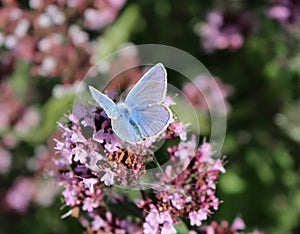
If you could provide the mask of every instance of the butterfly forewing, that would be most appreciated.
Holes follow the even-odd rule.
[[[89,86],[90,91],[93,98],[104,110],[108,116],[109,118],[113,118],[115,114],[116,110],[116,104],[108,97],[96,89],[91,86]]]
[[[166,94],[167,85],[166,72],[164,67],[162,64],[158,63],[147,72],[138,82],[132,89],[128,94],[124,102],[133,109],[137,107],[141,107],[153,104],[161,103],[164,99]]]

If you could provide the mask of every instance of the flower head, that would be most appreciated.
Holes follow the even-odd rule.
[[[289,0],[282,1],[278,0],[271,1],[273,5],[274,6],[270,7],[267,11],[267,15],[269,18],[277,20],[282,26],[288,29],[293,30],[297,29],[297,25],[298,27],[300,23],[300,5],[299,1]]]
[[[82,224],[93,230],[109,231],[113,230],[117,233],[126,233],[129,227],[134,231],[148,233],[177,233],[174,224],[180,224],[180,218],[189,218],[191,224],[197,226],[217,209],[220,202],[215,195],[215,182],[220,171],[224,172],[221,159],[213,159],[209,142],[197,148],[196,136],[188,139],[184,124],[174,119],[163,133],[155,139],[148,140],[137,145],[126,144],[116,137],[112,129],[110,120],[102,109],[96,108],[90,108],[78,103],[72,113],[68,115],[68,124],[59,124],[62,129],[62,139],[56,141],[56,148],[58,156],[54,161],[57,167],[57,171],[52,171],[52,175],[64,188],[63,195],[65,203],[71,209],[69,214],[74,215],[74,209],[80,209],[88,213],[88,217],[81,217]],[[156,175],[155,182],[151,187],[150,194],[144,193],[143,198],[131,204],[136,204],[133,212],[139,212],[140,222],[131,222],[127,220],[120,219],[114,214],[108,210],[110,203],[118,203],[128,206],[129,198],[114,191],[113,185],[129,186],[136,185],[147,171],[148,163],[152,162],[157,155],[152,144],[158,139],[163,139],[172,143],[165,151],[167,155],[168,166],[163,168]],[[123,226],[126,221],[129,226]]]
[[[253,26],[253,19],[249,12],[242,12],[241,14],[235,15],[225,13],[217,11],[210,11],[206,17],[206,22],[202,24],[196,29],[200,36],[202,40],[202,44],[205,51],[209,53],[213,52],[215,50],[221,50],[229,48],[229,49],[234,50],[241,48],[244,43],[244,36],[250,31]]]
[[[16,1],[12,1],[4,1],[0,13],[0,44],[7,52],[7,56],[0,58],[0,64],[5,63],[4,59],[10,58],[12,65],[16,58],[21,58],[32,63],[31,75],[49,77],[61,77],[68,82],[82,79],[92,64],[92,55],[93,39],[88,31],[93,31],[96,33],[112,22],[117,16],[120,9],[126,0],[116,1],[78,1],[74,0],[64,1],[39,1],[35,0],[29,1],[29,8],[24,7]],[[7,69],[8,73],[11,70]]]

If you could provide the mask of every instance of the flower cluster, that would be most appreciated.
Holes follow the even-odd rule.
[[[234,50],[241,48],[244,43],[244,36],[252,29],[253,25],[253,18],[249,12],[243,12],[240,14],[227,14],[222,12],[216,11],[212,11],[207,14],[206,18],[206,22],[199,25],[196,29],[200,36],[202,40],[202,45],[205,51],[209,53],[213,52],[215,50],[220,50],[228,48]]]
[[[212,78],[207,75],[199,75],[192,81],[194,82],[189,82],[184,84],[182,89],[184,93],[195,107],[199,108],[204,111],[212,110],[220,112],[225,110],[226,114],[230,110],[230,106],[226,99],[232,92],[233,88],[229,85],[225,84],[217,77]],[[225,104],[225,109],[224,107]]]
[[[245,226],[246,228],[244,221],[239,217],[236,217],[231,225],[226,221],[222,221],[219,225],[216,221],[211,222],[209,225],[205,225],[199,228],[198,232],[194,231],[190,231],[189,234],[198,234],[196,233],[205,234],[240,234],[238,233],[243,234],[244,232]],[[255,234],[262,234],[264,233],[258,230],[254,230],[254,231],[250,233]]]
[[[7,192],[5,196],[5,203],[7,209],[14,210],[15,212],[22,213],[26,212],[32,203],[37,204],[43,206],[48,206],[52,204],[55,197],[59,191],[59,187],[56,186],[52,180],[45,180],[38,176],[34,177],[29,177],[19,176],[14,182]]]
[[[205,219],[219,208],[220,200],[215,196],[216,182],[219,171],[225,172],[221,159],[214,159],[210,143],[204,143],[198,149],[195,136],[188,141],[185,128],[183,124],[174,119],[165,132],[155,139],[149,139],[138,146],[126,145],[115,136],[112,130],[110,120],[102,109],[93,107],[87,107],[80,103],[77,103],[68,118],[69,123],[60,125],[63,131],[61,139],[56,141],[56,150],[58,154],[54,161],[56,169],[49,171],[53,178],[64,187],[62,194],[66,205],[70,208],[64,217],[70,215],[79,218],[83,226],[92,232],[117,233],[171,233],[177,233],[174,224],[180,224],[180,217],[189,219],[191,225],[200,226]],[[159,139],[164,139],[174,144],[165,151],[168,155],[168,165],[157,174],[156,183],[151,184],[151,190],[141,190],[141,197],[133,200],[121,193],[116,192],[112,185],[129,186],[135,186],[137,182],[147,171],[147,164],[160,157],[154,151],[151,144]],[[125,207],[130,216],[137,217],[133,220],[121,217],[110,209],[111,204],[117,204]],[[85,211],[86,215],[79,215],[79,211]]]
[[[93,108],[87,109],[83,104],[77,104],[72,112],[69,116],[69,119],[72,123],[70,127],[61,125],[64,131],[63,136],[63,142],[57,141],[56,150],[60,151],[63,157],[56,160],[56,164],[60,167],[64,167],[67,165],[74,164],[74,170],[80,170],[80,174],[84,174],[87,177],[90,172],[97,178],[98,178],[107,186],[118,184],[125,186],[132,181],[136,181],[144,172],[145,163],[144,158],[135,153],[126,149],[113,133],[112,130],[110,120],[102,109]]]
[[[21,136],[25,134],[31,129],[32,129],[38,125],[40,121],[40,117],[39,113],[36,108],[32,107],[26,107],[14,94],[11,86],[8,82],[4,81],[0,83],[0,110],[1,108],[0,117],[0,132],[7,130],[12,127],[17,134]]]
[[[43,206],[48,206],[52,204],[56,195],[61,190],[54,182],[54,181],[48,178],[44,178],[41,174],[43,174],[45,169],[51,165],[51,153],[46,146],[40,145],[36,147],[34,154],[27,162],[27,168],[33,175],[30,176],[26,175],[27,176],[20,175],[15,179],[11,186],[4,194],[0,194],[0,199],[3,195],[3,199],[6,209],[14,211],[20,213],[25,213],[29,208],[33,204],[37,204]],[[7,136],[2,140],[3,150],[0,142],[0,174],[5,165],[7,171],[9,169],[7,164],[10,164],[12,160],[10,153],[5,148],[11,149],[9,148],[14,147],[16,143],[12,137]]]
[[[267,14],[269,18],[275,19],[279,21],[281,25],[290,29],[293,29],[300,25],[300,2],[296,0],[275,0],[273,1],[272,2],[273,6],[272,7],[268,9]]]
[[[147,214],[144,225],[144,233],[173,233],[177,233],[173,227],[173,223],[179,223],[179,218],[188,218],[191,226],[201,226],[203,220],[205,220],[212,214],[212,210],[217,210],[220,203],[219,199],[215,196],[216,182],[219,172],[226,172],[222,165],[222,159],[212,159],[213,152],[210,144],[204,143],[198,148],[196,148],[196,141],[194,136],[190,141],[185,142],[181,142],[177,145],[168,148],[171,164],[167,166],[163,174],[158,174],[158,178],[168,181],[168,185],[163,186],[160,188],[156,186],[155,189],[156,190],[155,199],[148,198],[139,202],[137,206],[142,207]],[[180,170],[181,174],[177,175]]]
[[[32,63],[31,74],[49,77],[61,77],[68,82],[82,78],[86,73],[92,63],[92,38],[87,30],[98,31],[114,20],[125,1],[123,0],[116,1],[108,0],[86,1],[59,1],[53,0],[49,1],[31,0],[29,3],[29,8],[25,8],[19,5],[17,1],[3,1],[3,6],[0,10],[0,45],[5,51],[5,56],[1,56],[0,67],[5,67],[8,63],[12,66],[15,58],[22,58]]]

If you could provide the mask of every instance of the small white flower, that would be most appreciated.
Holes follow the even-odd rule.
[[[21,37],[22,37],[26,35],[30,26],[30,24],[28,20],[27,19],[23,19],[19,21],[14,31],[16,36]]]
[[[9,49],[13,49],[16,45],[17,44],[17,40],[15,36],[13,35],[8,35],[5,40],[4,43],[5,47]]]
[[[46,28],[51,26],[52,25],[51,18],[46,14],[40,14],[38,18],[37,19],[38,25],[42,28]]]
[[[104,175],[101,179],[102,183],[103,181],[105,185],[108,186],[113,185],[114,181],[114,173],[110,170],[108,169]]]
[[[32,9],[36,9],[39,8],[41,6],[42,2],[41,0],[31,0],[29,1],[29,5]]]
[[[56,68],[57,64],[56,60],[52,57],[49,56],[44,58],[40,67],[40,70],[39,71],[41,75],[48,75]]]

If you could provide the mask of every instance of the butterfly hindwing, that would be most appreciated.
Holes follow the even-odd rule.
[[[113,132],[121,139],[131,143],[135,143],[141,141],[143,137],[142,136],[140,133],[138,126],[133,122],[130,122],[130,120],[126,118],[122,117],[114,120],[112,120],[112,124]]]
[[[171,112],[168,107],[162,104],[155,104],[157,105],[152,105],[144,107],[138,107],[133,110],[131,114],[131,118],[136,122],[143,137],[150,137],[159,135],[161,132],[165,130],[169,123],[171,118]]]

